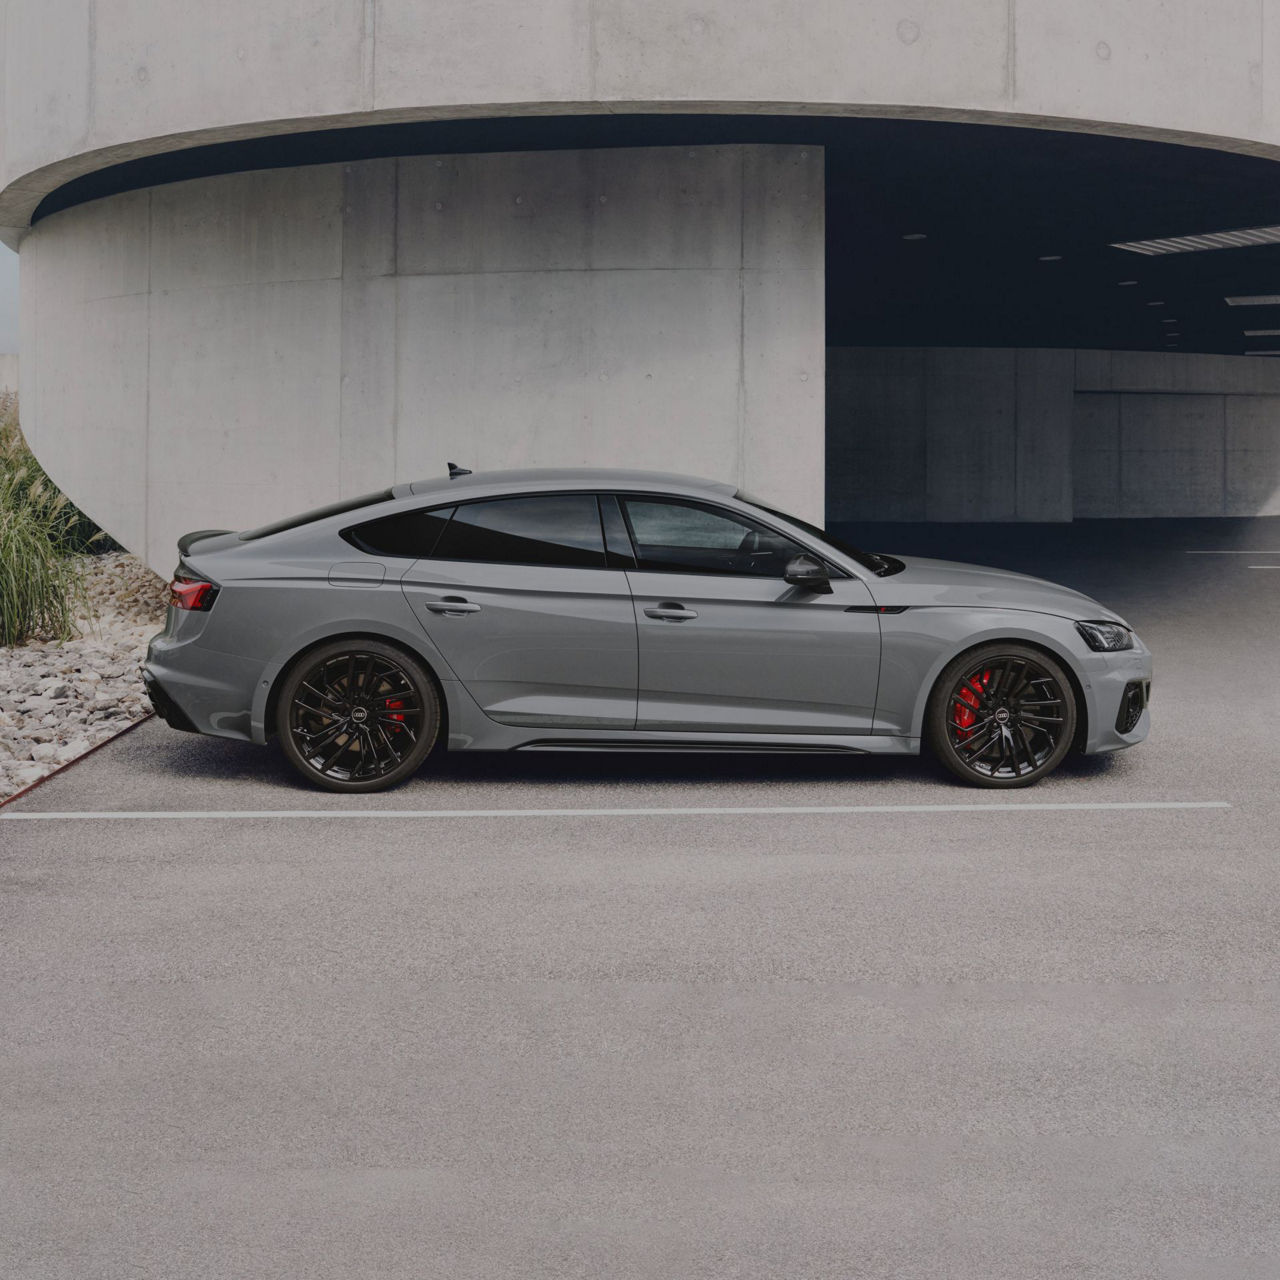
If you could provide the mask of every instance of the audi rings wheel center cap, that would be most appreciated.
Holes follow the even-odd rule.
[[[361,724],[367,720],[368,714],[367,709],[363,707],[354,707],[351,712],[351,718],[354,723]]]
[[[1001,707],[996,710],[994,714],[994,718],[997,723],[1002,725],[1007,724],[1010,718],[1010,714],[1007,708]]]

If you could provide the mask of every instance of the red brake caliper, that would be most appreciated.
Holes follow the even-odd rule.
[[[389,717],[393,721],[403,722],[405,718],[403,714],[393,714],[399,709],[403,708],[404,705],[403,700],[387,699],[385,705],[387,711],[393,713]],[[397,733],[401,732],[400,724],[398,724],[393,727],[393,732]]]
[[[959,741],[966,741],[972,734],[972,727],[976,720],[976,710],[979,705],[979,697],[968,683],[960,692],[954,707],[954,718],[956,725],[960,726]],[[988,686],[991,673],[989,669],[983,672],[980,681],[984,689]]]

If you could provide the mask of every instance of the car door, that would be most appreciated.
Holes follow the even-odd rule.
[[[639,686],[638,729],[788,733],[849,734],[871,733],[879,672],[880,632],[873,599],[865,583],[833,566],[828,595],[786,584],[785,567],[795,555],[813,553],[750,516],[700,501],[654,496],[618,495],[637,563],[628,573],[636,609],[639,643]]]
[[[457,505],[428,555],[415,561],[402,580],[402,588],[418,620],[482,710],[496,722],[513,725],[632,729],[635,721],[638,671],[635,617],[625,572],[606,567],[597,498],[594,494],[570,493],[505,497]]]

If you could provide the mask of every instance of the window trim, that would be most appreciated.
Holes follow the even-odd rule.
[[[750,522],[762,526],[822,562],[834,578],[848,578],[852,576],[844,567],[830,561],[827,556],[798,541],[792,533],[774,526],[768,520],[759,518],[753,513],[743,512],[716,502],[700,498],[674,494],[637,491],[613,490],[606,492],[616,499],[631,543],[636,566],[635,571],[643,573],[668,573],[694,576],[728,578],[749,578],[753,580],[784,581],[783,577],[774,574],[726,573],[693,568],[646,569],[641,567],[642,559],[627,505],[627,499],[674,502],[678,505],[695,506],[735,519],[742,523]]]
[[[741,511],[713,500],[661,491],[610,489],[557,489],[503,494],[440,502],[399,514],[426,514],[433,511],[450,510],[450,518],[443,525],[430,554],[413,557],[368,551],[352,542],[348,535],[359,526],[353,525],[340,530],[340,536],[362,554],[402,560],[435,560],[434,553],[458,510],[481,503],[539,497],[576,496],[594,497],[596,503],[605,563],[599,567],[571,565],[553,566],[521,566],[517,562],[478,560],[454,562],[616,572],[666,572],[708,577],[742,577],[754,580],[783,581],[773,575],[713,573],[697,569],[644,570],[639,568],[640,559],[625,500],[671,501],[700,507],[741,521],[747,519],[800,546],[804,552],[822,561],[833,578],[857,578],[848,569],[831,559],[826,552],[800,543],[791,531],[776,526],[766,517],[778,514],[745,502],[751,511]],[[610,497],[615,501],[629,542],[633,562],[629,567],[611,564],[607,529],[604,522],[603,502]]]
[[[638,571],[638,559],[634,537],[619,495],[611,492],[596,492],[596,497],[605,549],[607,567],[624,571]],[[623,535],[626,539],[628,549],[626,553],[613,550],[610,545],[609,527],[606,522],[605,503],[611,501],[621,523]],[[620,557],[625,554],[629,559],[629,564],[616,565],[612,563],[613,557]]]

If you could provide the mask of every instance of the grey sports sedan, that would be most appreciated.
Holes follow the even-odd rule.
[[[1150,654],[1123,619],[1084,595],[1043,580],[990,568],[864,552],[725,483],[631,471],[537,470],[472,474],[450,464],[450,476],[404,484],[246,532],[204,530],[182,537],[165,628],[150,644],[143,674],[156,711],[173,728],[263,743],[275,736],[292,764],[311,783],[337,791],[372,792],[408,779],[437,750],[741,751],[917,754],[923,743],[955,776],[982,787],[1025,787],[1049,774],[1070,750],[1109,752],[1143,741],[1149,725]]]

